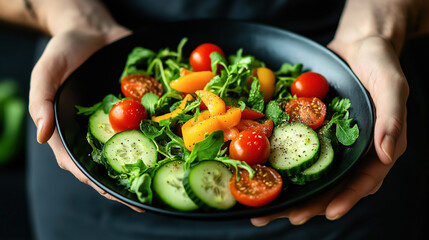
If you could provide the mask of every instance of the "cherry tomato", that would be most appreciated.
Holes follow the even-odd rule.
[[[225,55],[221,48],[214,44],[210,43],[205,43],[198,46],[198,47],[194,49],[190,56],[190,64],[194,71],[211,71],[211,63],[210,54],[213,52],[217,52],[224,56],[226,56]]]
[[[240,132],[246,130],[259,131],[257,132],[263,133],[268,139],[271,135],[273,130],[274,125],[272,120],[270,119],[267,120],[263,123],[262,124],[258,122],[248,119],[242,119],[236,127]]]
[[[270,144],[268,138],[263,134],[258,131],[250,130],[246,130],[241,132],[240,132],[238,136],[233,139],[230,144],[229,151],[230,157],[237,160],[244,161],[250,165],[260,164],[264,164],[268,159],[270,152]]]
[[[147,112],[143,105],[136,101],[127,99],[119,102],[114,105],[111,109],[109,113],[109,121],[113,129],[117,132],[126,131],[124,130],[140,129],[140,124],[142,120],[147,118]]]
[[[242,204],[247,206],[256,207],[265,205],[272,201],[280,194],[282,187],[283,182],[281,176],[272,168],[260,165],[256,165],[252,167],[255,171],[255,175],[250,180],[248,171],[243,169],[239,169],[239,181],[236,180],[236,174],[233,174],[230,180],[230,190],[235,199]]]
[[[296,95],[298,97],[316,97],[322,100],[326,96],[329,90],[329,84],[325,78],[321,74],[313,72],[305,72],[298,77],[291,85],[291,91],[292,95]]]
[[[159,97],[163,94],[163,90],[162,86],[159,81],[152,77],[147,75],[141,74],[133,74],[124,77],[121,81],[121,90],[125,97],[133,99],[140,102],[144,94],[151,92],[159,96]]]
[[[285,108],[286,112],[288,113],[290,118],[290,122],[301,122],[309,126],[314,130],[321,126],[324,120],[326,113],[326,105],[319,99],[315,97],[313,98],[308,98],[302,97],[300,98],[294,99],[288,102]]]

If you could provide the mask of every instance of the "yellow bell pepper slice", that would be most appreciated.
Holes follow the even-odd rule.
[[[169,113],[159,116],[154,116],[153,115],[152,120],[156,122],[160,122],[161,120],[168,119],[176,117],[179,113],[181,113],[186,106],[186,105],[188,101],[192,101],[193,99],[192,95],[188,94],[187,94],[178,107],[173,111]]]

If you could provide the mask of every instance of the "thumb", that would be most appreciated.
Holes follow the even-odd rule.
[[[374,144],[378,156],[383,163],[388,164],[393,162],[405,151],[406,145],[406,103],[409,92],[408,84],[401,68],[397,54],[391,43],[381,38],[373,37],[369,37],[353,44],[353,46],[345,49],[344,45],[332,43],[328,46],[335,51],[346,60],[370,94],[373,100],[376,110],[376,120],[374,132]]]
[[[57,91],[59,87],[64,80],[64,75],[67,64],[66,59],[61,53],[60,51],[52,51],[52,41],[47,45],[46,49],[32,71],[29,96],[29,112],[37,128],[37,140],[39,143],[43,143],[47,142],[53,133],[54,129],[54,117],[53,102]]]

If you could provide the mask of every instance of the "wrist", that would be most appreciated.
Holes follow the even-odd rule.
[[[49,35],[53,36],[61,33],[78,29],[81,31],[86,31],[98,34],[107,34],[112,30],[120,27],[112,17],[105,7],[97,0],[93,1],[83,0],[32,0],[34,10],[37,15],[38,21],[41,29]]]
[[[371,0],[348,0],[345,7],[334,39],[335,41],[347,44],[360,41],[372,37],[379,37],[391,43],[397,53],[399,53],[406,37],[409,33],[416,21],[418,14],[417,4],[415,0],[379,0],[375,1]]]

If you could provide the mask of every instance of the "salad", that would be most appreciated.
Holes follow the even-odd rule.
[[[155,201],[167,207],[182,211],[192,211],[198,209],[211,209],[226,210],[237,204],[253,207],[262,206],[272,201],[291,184],[302,185],[319,179],[332,168],[335,155],[341,145],[351,146],[359,136],[359,128],[349,116],[350,100],[334,97],[328,102],[329,83],[321,74],[314,72],[302,72],[303,64],[285,63],[275,72],[254,56],[244,54],[243,49],[238,49],[236,53],[227,56],[219,46],[211,43],[204,43],[195,48],[187,59],[181,52],[187,41],[185,37],[178,45],[177,50],[162,49],[157,52],[138,46],[129,54],[119,83],[121,92],[109,94],[91,107],[76,106],[78,114],[89,115],[87,140],[92,148],[91,156],[94,161],[105,166],[107,174],[131,192],[135,193],[141,203],[150,204]]]

